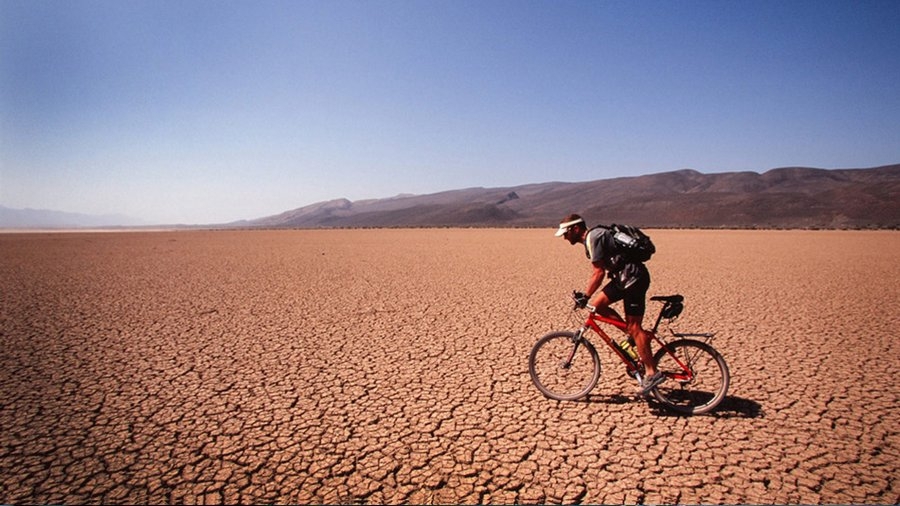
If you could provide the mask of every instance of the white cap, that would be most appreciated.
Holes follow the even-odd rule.
[[[564,235],[568,228],[577,224],[584,224],[584,220],[580,218],[575,220],[567,222],[562,223],[559,225],[559,229],[555,232],[555,237],[560,237]]]

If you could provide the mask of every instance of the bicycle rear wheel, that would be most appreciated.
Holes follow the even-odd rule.
[[[685,414],[700,414],[710,412],[724,399],[730,383],[730,373],[724,358],[710,344],[690,339],[682,339],[668,344],[666,348],[660,348],[654,357],[657,363],[657,369],[666,376],[667,380],[658,386],[653,392],[654,397],[668,409]]]
[[[600,361],[596,349],[587,339],[580,339],[576,344],[575,333],[566,331],[548,333],[540,338],[534,346],[529,356],[529,371],[534,384],[546,397],[557,400],[575,400],[585,396],[594,388],[600,376]]]

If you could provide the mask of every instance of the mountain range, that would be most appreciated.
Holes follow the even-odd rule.
[[[44,228],[51,229],[86,228],[138,227],[146,224],[138,220],[122,215],[96,215],[39,209],[16,209],[0,206],[0,228],[19,229],[31,229]]]
[[[339,199],[316,203],[271,216],[228,224],[232,227],[302,228],[367,227],[542,227],[553,226],[569,213],[578,212],[591,223],[622,223],[651,228],[900,228],[900,164],[864,169],[824,169],[797,167],[772,169],[763,173],[739,172],[705,174],[689,169],[648,175],[581,182],[552,182],[501,188],[470,188],[423,195],[400,195],[391,198],[354,201]]]
[[[358,227],[551,227],[572,211],[583,215],[589,223],[624,223],[646,228],[900,228],[900,163],[881,167],[858,169],[777,168],[761,173],[752,172],[702,173],[689,169],[640,176],[577,182],[550,182],[500,188],[469,188],[422,195],[400,195],[389,198],[352,201],[343,199],[320,202],[270,216],[224,224],[177,226],[172,228],[325,228]],[[98,216],[47,210],[13,209],[0,206],[0,228],[91,228],[140,227],[144,225],[131,218],[116,215]]]

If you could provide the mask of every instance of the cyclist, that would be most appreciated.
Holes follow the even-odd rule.
[[[621,316],[609,305],[623,299],[627,332],[634,340],[638,353],[645,367],[645,373],[639,393],[645,395],[665,380],[665,376],[658,372],[652,355],[651,344],[651,334],[641,326],[646,306],[646,296],[650,283],[649,271],[643,263],[630,262],[617,253],[612,235],[609,230],[602,227],[589,229],[582,217],[576,214],[570,214],[560,224],[555,236],[564,238],[572,245],[580,243],[584,245],[586,255],[593,265],[593,271],[584,293],[579,294],[579,304],[582,308],[589,303],[596,308],[598,314],[623,321]],[[611,280],[598,292],[607,272]]]

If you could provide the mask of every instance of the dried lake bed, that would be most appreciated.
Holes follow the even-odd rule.
[[[0,503],[506,503],[521,502],[660,503],[900,503],[900,425],[898,421],[900,342],[896,336],[900,303],[900,231],[802,231],[648,230],[659,251],[649,263],[653,278],[650,294],[683,293],[687,310],[674,325],[679,331],[717,331],[713,343],[727,359],[733,379],[728,397],[714,414],[691,417],[673,416],[631,396],[635,388],[608,351],[600,351],[604,374],[592,395],[582,402],[555,402],[542,397],[528,379],[527,356],[534,341],[547,331],[572,328],[570,291],[584,288],[590,269],[582,251],[553,236],[553,229],[389,229],[377,230],[188,231],[0,234]]]

